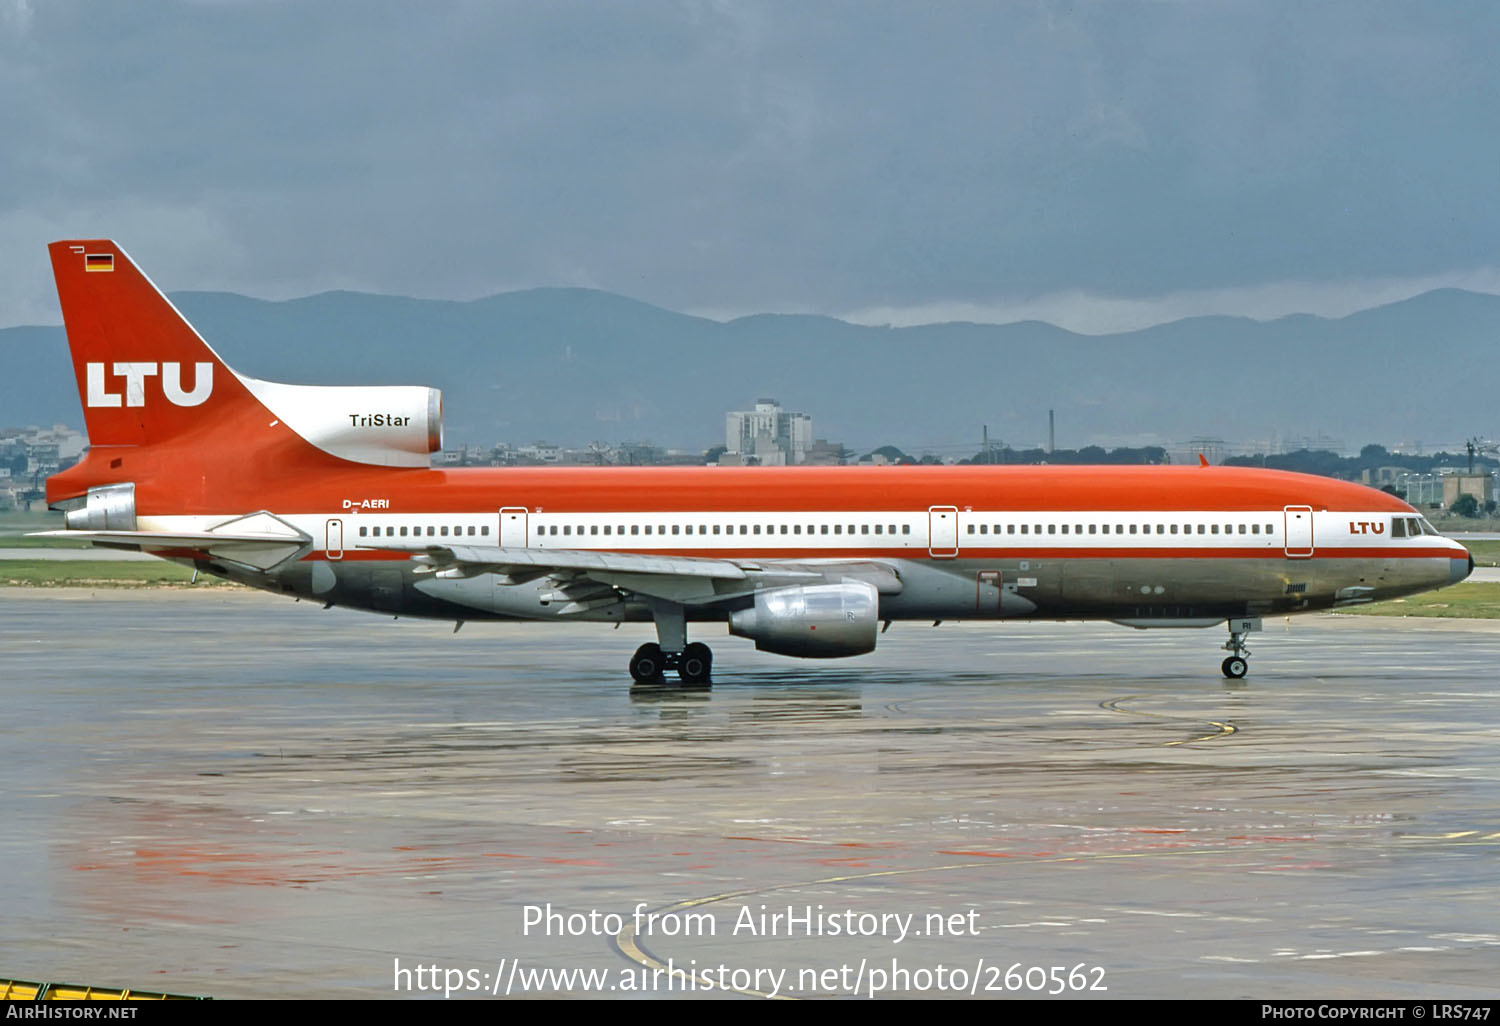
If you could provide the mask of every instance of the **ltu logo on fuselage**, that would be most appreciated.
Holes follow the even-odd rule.
[[[194,384],[191,392],[183,390],[181,364],[176,362],[116,362],[112,364],[112,375],[124,378],[124,393],[107,391],[104,363],[91,362],[86,365],[86,406],[91,407],[142,407],[146,405],[145,386],[147,377],[160,376],[162,393],[169,402],[180,407],[195,407],[209,399],[213,385],[213,364],[208,362],[194,363]]]

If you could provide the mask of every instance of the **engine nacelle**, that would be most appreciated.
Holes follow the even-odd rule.
[[[419,386],[323,386],[293,385],[241,378],[248,389],[263,404],[306,441],[335,456],[357,462],[385,466],[428,467],[430,454],[442,449],[442,402],[440,390]]]
[[[807,658],[838,658],[868,653],[876,647],[878,620],[878,594],[874,585],[861,581],[846,581],[841,583],[790,587],[756,593],[754,607],[732,612],[729,619],[729,633],[754,640],[758,650]]]

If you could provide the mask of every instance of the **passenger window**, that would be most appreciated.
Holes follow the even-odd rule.
[[[441,528],[440,535],[446,537],[449,533],[449,529],[446,525]]]
[[[1016,525],[1012,524],[1008,524],[1006,533],[1012,535],[1016,533]]]
[[[1178,528],[1175,523],[1170,526],[1170,533],[1174,535],[1178,533]]]
[[[406,537],[408,533],[408,528],[403,525],[400,529],[400,536]]]
[[[486,536],[490,535],[490,527],[487,525],[481,527],[481,535]]]
[[[785,535],[788,533],[788,526],[784,524],[780,526],[780,534]]]
[[[720,525],[716,524],[713,527],[713,535],[720,535]]]
[[[367,536],[368,528],[363,526],[359,530],[359,536],[363,537]]]
[[[1215,524],[1211,525],[1211,533],[1215,535],[1219,534],[1219,526],[1216,522]]]
[[[1025,535],[1029,533],[1029,526],[1025,524],[1020,525],[1021,534]]]
[[[672,533],[674,536],[680,534],[680,525],[672,525]]]
[[[908,535],[911,533],[911,529],[910,525],[903,525],[902,532],[903,534]]]
[[[631,525],[631,529],[630,532],[632,536],[638,536],[640,532],[640,525]]]
[[[876,524],[874,528],[874,534],[878,535],[882,534],[882,525]]]
[[[1242,535],[1246,533],[1246,528],[1244,524],[1240,524],[1238,529],[1238,533]]]
[[[1260,524],[1251,524],[1251,534],[1260,534]]]
[[[761,525],[757,524],[754,527],[753,532],[756,536],[761,534]]]
[[[1069,526],[1065,524],[1061,526],[1061,534],[1069,534]]]
[[[801,524],[793,525],[793,533],[799,535],[801,534]]]
[[[597,536],[599,533],[599,527],[596,525],[591,527],[589,532],[591,536]]]
[[[976,534],[976,529],[974,525],[971,524],[967,526],[967,534],[972,535]]]
[[[748,533],[748,529],[746,525],[741,524],[739,527],[739,535],[745,535]]]
[[[605,525],[603,529],[604,535],[609,536],[611,533],[611,529],[610,525]]]
[[[1131,523],[1130,528],[1130,534],[1135,535],[1137,532],[1137,525]]]
[[[826,525],[821,525],[820,532],[821,534],[825,535],[829,534],[829,526],[825,524]]]

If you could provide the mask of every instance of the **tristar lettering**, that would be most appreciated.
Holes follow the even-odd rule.
[[[391,414],[348,414],[352,427],[398,427],[409,426],[411,417]]]
[[[146,403],[146,378],[160,376],[162,393],[169,402],[180,407],[196,407],[208,399],[213,389],[213,363],[199,362],[194,364],[194,386],[191,392],[183,390],[181,364],[177,362],[116,362],[111,365],[112,376],[124,379],[124,393],[110,392],[106,380],[105,363],[89,362],[86,366],[86,404],[90,407],[144,407]]]

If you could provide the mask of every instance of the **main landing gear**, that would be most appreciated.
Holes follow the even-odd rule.
[[[712,654],[708,646],[701,643],[686,644],[680,652],[666,652],[660,644],[648,643],[639,647],[630,661],[629,668],[632,678],[638,683],[663,683],[665,672],[675,671],[684,685],[708,685],[711,680]]]
[[[638,648],[628,664],[633,681],[643,684],[662,684],[665,673],[675,671],[684,685],[707,686],[711,683],[712,653],[706,644],[686,642],[685,614],[682,606],[662,603],[651,607],[658,634],[658,643],[647,643]]]
[[[1248,658],[1251,653],[1245,643],[1245,638],[1248,633],[1262,630],[1260,618],[1241,618],[1228,620],[1229,640],[1222,647],[1233,654],[1222,660],[1221,667],[1223,675],[1230,679],[1243,679],[1248,671]]]

